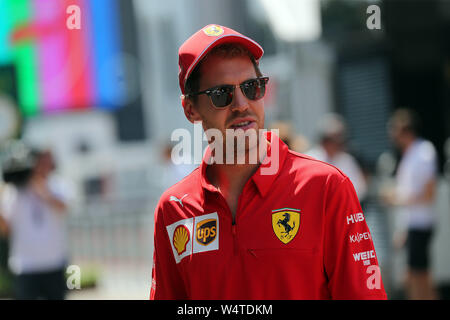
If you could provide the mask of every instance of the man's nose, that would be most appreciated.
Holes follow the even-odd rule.
[[[240,112],[247,110],[249,107],[248,99],[245,97],[240,87],[236,85],[234,93],[234,98],[232,103],[231,108],[233,111],[242,111]]]

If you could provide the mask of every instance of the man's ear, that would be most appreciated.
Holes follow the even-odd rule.
[[[183,95],[181,97],[181,102],[186,118],[192,123],[196,122],[197,121],[201,121],[202,119],[199,113],[195,107],[192,100]]]

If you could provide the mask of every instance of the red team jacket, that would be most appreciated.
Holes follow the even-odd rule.
[[[187,177],[167,190],[161,197],[155,213],[154,259],[150,299],[387,299],[385,293],[371,236],[353,186],[347,177],[335,167],[307,156],[292,151],[276,136],[268,132],[267,140],[277,139],[279,146],[279,170],[273,175],[262,175],[263,164],[247,182],[240,196],[234,225],[230,210],[223,196],[207,179],[205,161]]]

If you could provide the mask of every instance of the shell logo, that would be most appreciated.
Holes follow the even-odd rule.
[[[183,225],[179,225],[174,231],[173,240],[173,244],[178,254],[179,255],[180,255],[186,251],[186,246],[190,239],[190,234],[188,229]]]

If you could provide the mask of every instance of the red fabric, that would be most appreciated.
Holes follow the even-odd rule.
[[[347,177],[335,167],[309,157],[290,151],[278,137],[269,134],[267,139],[276,139],[280,143],[279,170],[273,175],[261,175],[262,165],[246,184],[240,197],[234,226],[231,213],[224,198],[207,180],[205,174],[206,166],[204,162],[186,178],[166,191],[162,196],[155,213],[155,248],[151,299],[387,299],[381,279],[374,281],[378,265],[372,240],[353,186]],[[172,247],[174,235],[167,227],[182,222],[192,226],[189,241],[195,244],[196,223],[204,215],[217,213],[218,249],[209,250],[207,246],[200,246],[204,252],[197,252],[187,244],[187,254],[177,263],[176,259],[178,254]],[[297,232],[290,242],[285,244],[276,236],[272,222],[272,210],[289,208],[300,211],[300,224]],[[182,198],[182,204],[170,197]]]
[[[210,50],[220,44],[229,43],[238,43],[247,48],[257,61],[262,57],[264,52],[261,46],[253,40],[230,28],[217,25],[207,25],[193,35],[182,44],[179,49],[179,82],[182,93],[186,93],[184,87],[187,79],[195,67]],[[218,31],[216,35],[209,35],[204,31],[212,27],[216,27]]]

